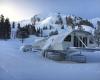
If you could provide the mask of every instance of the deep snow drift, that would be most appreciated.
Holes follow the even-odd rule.
[[[100,80],[100,52],[82,52],[82,54],[86,55],[87,59],[87,63],[80,63],[66,62],[68,61],[62,62],[58,62],[43,58],[40,51],[38,52],[32,51],[34,52],[27,52],[25,53],[20,51],[20,47],[25,44],[34,44],[34,41],[41,39],[34,36],[31,36],[31,37],[25,40],[24,44],[20,43],[22,42],[16,39],[12,39],[7,41],[4,41],[0,40],[0,80]]]

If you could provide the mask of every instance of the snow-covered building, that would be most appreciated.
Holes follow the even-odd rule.
[[[81,31],[77,26],[75,27],[77,28],[73,29],[70,27],[66,28],[69,29],[64,33],[57,35],[53,36],[46,41],[46,43],[44,43],[44,48],[42,45],[42,49],[46,49],[59,50],[65,50],[70,47],[79,47],[83,48],[86,47],[84,48],[91,47],[95,46],[95,41],[92,33],[93,31],[93,29],[91,27],[87,26],[80,26],[82,27]],[[88,29],[86,28],[89,27]]]

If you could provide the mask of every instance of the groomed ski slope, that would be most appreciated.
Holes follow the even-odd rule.
[[[100,52],[83,52],[82,54],[86,55],[87,59],[87,63],[82,63],[64,62],[58,62],[43,58],[41,55],[41,52],[29,52],[23,53],[25,52],[20,51],[20,47],[23,45],[19,40],[15,39],[10,39],[12,40],[4,41],[0,40],[0,80],[100,80]],[[35,43],[33,42],[39,38],[33,37],[32,37],[25,40],[24,44],[30,44]]]

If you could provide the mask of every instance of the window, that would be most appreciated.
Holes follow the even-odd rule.
[[[85,47],[86,44],[87,47],[87,39],[88,41],[87,37],[83,37],[83,42],[85,45],[82,46]]]
[[[77,46],[82,47],[83,46],[82,42],[80,40],[82,40],[82,36],[78,37],[80,38],[79,42],[79,45]]]
[[[91,44],[95,43],[94,42],[93,39],[90,39],[89,42]]]
[[[85,47],[85,45],[87,46],[87,37],[82,37],[82,36],[74,36],[74,47]],[[80,40],[82,40],[80,41]],[[84,44],[86,44],[84,45]],[[82,41],[82,42],[81,42]]]
[[[79,40],[75,35],[74,37],[74,47],[78,47],[78,46],[79,42],[78,44]]]
[[[69,35],[63,40],[66,41],[71,41],[71,35]]]

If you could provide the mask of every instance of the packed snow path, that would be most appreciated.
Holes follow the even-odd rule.
[[[0,80],[100,80],[100,53],[95,55],[94,58],[91,54],[88,58],[88,63],[81,64],[77,63],[58,62],[53,61],[51,60],[45,59],[38,53],[40,52],[34,52],[24,53],[19,50],[19,49],[22,44],[17,40],[10,40],[6,41],[0,41]],[[93,59],[97,58],[96,59],[96,60]],[[86,55],[88,55],[87,53]]]

